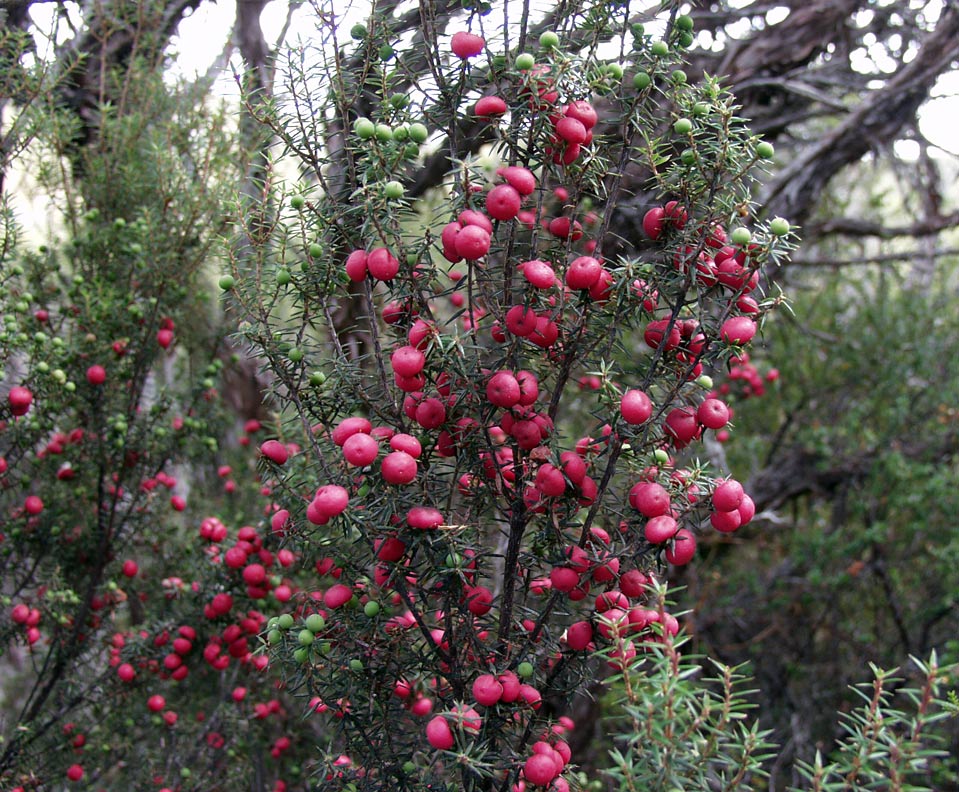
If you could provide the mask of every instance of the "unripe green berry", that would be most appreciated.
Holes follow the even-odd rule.
[[[228,291],[232,289],[235,285],[235,279],[230,275],[221,276],[218,282],[219,288],[224,291]]]
[[[323,616],[319,614],[311,614],[306,618],[305,623],[306,629],[314,633],[322,631],[325,626],[325,620]]]
[[[650,86],[652,82],[651,76],[646,71],[640,71],[635,74],[633,80],[634,88],[638,90],[644,90]]]
[[[550,50],[556,48],[559,44],[560,40],[558,35],[552,31],[544,31],[539,38],[539,46],[545,50]]]
[[[674,129],[677,134],[684,135],[689,134],[692,130],[692,123],[689,119],[681,118],[674,123]]]
[[[520,53],[516,58],[514,62],[515,68],[522,71],[527,71],[533,68],[535,64],[535,59],[533,55],[528,53]]]
[[[360,139],[365,140],[371,139],[375,135],[376,127],[370,119],[366,118],[359,118],[354,123],[353,128],[355,133]]]
[[[409,138],[415,143],[424,144],[428,138],[429,133],[427,127],[423,124],[418,122],[414,122],[409,125]]]
[[[305,199],[301,195],[296,195],[291,197],[290,202],[291,207],[295,210],[299,210],[303,208],[305,204]]]
[[[730,232],[730,240],[734,245],[744,246],[750,243],[751,238],[751,234],[749,230],[743,227],[737,227]]]
[[[789,221],[781,217],[775,217],[770,223],[770,232],[776,236],[784,236],[790,233],[791,227]]]
[[[384,193],[387,199],[392,200],[397,200],[403,197],[405,190],[401,182],[395,180],[391,180],[386,183],[384,187]]]
[[[757,156],[763,159],[772,159],[774,155],[774,149],[773,145],[765,141],[760,141],[756,147],[756,152]]]
[[[669,53],[669,45],[664,41],[659,40],[652,43],[650,47],[651,53],[656,57],[666,57]]]

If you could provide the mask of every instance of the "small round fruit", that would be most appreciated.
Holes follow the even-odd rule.
[[[456,56],[464,60],[477,55],[483,51],[486,43],[483,37],[469,32],[462,31],[453,34],[451,40],[451,49]]]
[[[729,238],[732,243],[736,245],[743,246],[748,245],[751,239],[751,233],[747,228],[741,227],[737,227],[730,232]]]
[[[392,200],[397,200],[403,197],[405,190],[401,182],[395,180],[391,180],[386,183],[384,187],[384,193],[387,199]]]
[[[374,130],[375,138],[381,142],[387,142],[393,139],[393,132],[391,127],[387,124],[383,123],[375,124]]]
[[[379,603],[371,600],[365,604],[364,609],[364,613],[367,617],[372,618],[376,617],[381,611],[381,607]]]
[[[784,236],[790,233],[791,227],[789,221],[781,217],[775,217],[770,223],[770,232],[776,236]]]
[[[653,407],[650,399],[647,394],[639,390],[633,389],[625,392],[621,399],[620,411],[622,416],[626,422],[632,425],[637,425],[642,424],[649,420],[652,414]]]
[[[358,41],[365,39],[368,34],[367,28],[363,25],[358,23],[352,26],[350,33],[351,38]]]
[[[692,122],[686,118],[681,118],[675,122],[673,126],[676,133],[682,135],[689,134],[692,130]]]
[[[376,130],[376,126],[369,118],[359,118],[354,122],[353,129],[356,135],[363,140],[368,140],[374,137]]]
[[[535,59],[533,55],[528,53],[520,53],[516,58],[514,62],[515,68],[521,71],[530,71],[535,65]]]
[[[228,291],[234,288],[235,284],[235,280],[233,276],[229,275],[224,275],[219,278],[218,283],[219,288],[224,291]]]
[[[414,122],[409,125],[408,132],[410,140],[418,144],[425,143],[429,135],[427,127],[423,124],[418,122]]]
[[[527,679],[533,676],[534,668],[530,662],[524,661],[519,664],[516,669],[516,674],[521,678]]]
[[[554,31],[544,31],[539,38],[539,44],[543,49],[548,50],[556,48],[560,42],[559,36]]]
[[[635,74],[633,80],[634,88],[638,90],[646,90],[652,83],[652,78],[646,71],[640,71]]]
[[[290,203],[292,209],[297,210],[302,209],[305,205],[305,201],[304,197],[299,195],[291,196]]]
[[[773,145],[765,141],[760,141],[756,147],[756,153],[760,158],[768,160],[773,158],[774,154],[774,149]]]
[[[669,47],[667,43],[660,40],[661,41],[656,41],[651,44],[650,49],[651,53],[656,57],[666,57],[669,53]]]

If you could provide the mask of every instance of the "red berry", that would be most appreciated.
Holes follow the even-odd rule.
[[[279,465],[283,465],[288,461],[289,455],[287,447],[282,443],[276,440],[271,439],[264,442],[260,447],[260,451],[261,455],[267,458],[275,464]]]
[[[505,114],[508,108],[506,102],[498,96],[484,96],[475,103],[474,112],[477,116],[488,118]]]
[[[388,249],[381,247],[375,249],[370,252],[367,258],[366,263],[369,273],[373,278],[383,281],[389,281],[396,277],[399,271],[399,261],[392,255]]]
[[[524,196],[532,194],[535,190],[536,182],[535,177],[531,171],[524,167],[518,166],[505,166],[497,169],[497,174],[506,180],[520,195]]]
[[[350,253],[345,262],[345,270],[350,280],[354,282],[360,282],[366,279],[367,271],[367,261],[368,255],[365,250],[359,249]]]
[[[645,537],[651,544],[660,544],[669,540],[677,534],[677,524],[675,519],[668,515],[664,514],[649,520],[645,527],[644,532]]]
[[[639,425],[644,423],[650,419],[653,409],[653,405],[647,394],[639,390],[633,389],[625,392],[621,399],[620,411],[622,416],[627,423],[634,425]]]
[[[8,401],[11,411],[14,416],[21,416],[27,414],[33,399],[33,395],[31,391],[25,387],[19,386],[15,386],[8,392]]]
[[[106,379],[106,372],[103,366],[99,365],[92,365],[87,369],[86,376],[88,383],[95,386],[102,385]]]
[[[506,221],[514,219],[519,211],[521,203],[521,198],[519,192],[509,184],[501,184],[492,188],[486,196],[486,210],[490,217],[502,221]]]
[[[484,706],[493,706],[501,700],[503,693],[503,684],[492,674],[483,674],[476,678],[472,686],[472,690],[473,696],[478,703]]]
[[[415,479],[417,472],[417,462],[412,456],[404,451],[395,451],[385,456],[381,464],[381,474],[386,481],[391,484],[402,485],[411,483]]]
[[[665,553],[665,557],[668,562],[676,566],[681,566],[687,564],[693,559],[696,549],[696,541],[694,536],[686,529],[680,529],[676,533],[670,546]]]
[[[467,225],[460,230],[455,239],[454,248],[457,254],[465,259],[472,260],[480,259],[489,252],[491,241],[491,233],[478,225]]]
[[[567,269],[565,281],[567,286],[572,290],[589,289],[600,279],[603,268],[601,263],[595,258],[584,256],[572,261]]]
[[[557,768],[555,760],[552,756],[541,753],[536,753],[526,760],[523,771],[524,776],[527,781],[533,785],[546,787],[552,783],[554,779],[558,776],[562,768]]]
[[[355,467],[364,467],[370,464],[377,458],[379,450],[379,444],[370,434],[357,433],[347,438],[343,445],[343,453],[347,463]]]
[[[453,34],[451,40],[451,51],[458,57],[464,60],[477,55],[483,51],[486,43],[483,37],[472,33],[462,31]]]
[[[729,422],[729,410],[726,404],[719,399],[715,398],[707,398],[699,406],[696,413],[696,417],[697,421],[707,428],[715,430],[723,428]]]
[[[454,744],[454,739],[452,731],[446,718],[444,715],[437,715],[428,722],[426,729],[427,740],[432,747],[438,750],[451,750]]]
[[[742,501],[745,494],[741,483],[734,479],[729,479],[719,484],[714,491],[713,496],[713,505],[716,510],[728,512],[738,509]]]
[[[491,376],[486,387],[486,394],[488,401],[498,407],[509,408],[519,403],[521,396],[521,388],[515,376],[509,371],[501,370]]]
[[[644,231],[649,238],[653,240],[659,239],[663,232],[665,221],[665,210],[661,207],[654,207],[648,210],[644,216],[642,223]]]
[[[755,321],[746,316],[739,316],[727,319],[722,325],[720,331],[720,337],[728,343],[742,346],[750,342],[755,335],[757,329]]]

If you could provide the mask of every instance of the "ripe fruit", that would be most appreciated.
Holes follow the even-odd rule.
[[[91,366],[87,369],[86,376],[88,383],[94,386],[98,386],[104,384],[106,377],[106,372],[103,366],[97,364]]]
[[[651,240],[658,240],[662,234],[665,223],[665,210],[661,207],[653,207],[645,213],[642,223],[644,232]]]
[[[533,785],[546,787],[551,784],[561,771],[561,767],[558,768],[552,756],[542,753],[535,753],[525,761],[523,772],[525,779]]]
[[[288,460],[289,454],[287,447],[282,443],[274,439],[263,442],[260,447],[260,453],[275,464],[283,466]]]
[[[432,747],[438,750],[448,750],[452,749],[454,742],[453,734],[446,717],[443,715],[437,715],[428,722],[426,729],[427,740]]]
[[[674,537],[677,533],[678,528],[676,520],[668,515],[664,514],[653,518],[647,523],[644,529],[645,538],[652,544],[660,544],[669,540]]]
[[[475,103],[474,112],[477,116],[488,118],[504,115],[508,108],[506,102],[498,96],[484,96]]]
[[[462,31],[453,34],[451,40],[451,51],[458,57],[464,60],[477,55],[483,51],[486,42],[482,36]]]
[[[670,546],[665,553],[665,557],[668,562],[674,565],[679,566],[685,565],[691,561],[695,555],[696,547],[696,541],[694,536],[686,529],[680,529],[676,533]]]
[[[415,479],[417,471],[417,462],[412,456],[404,451],[395,451],[385,456],[381,464],[381,473],[384,479],[390,484],[401,485],[409,484]]]
[[[738,509],[745,495],[742,484],[734,479],[729,479],[719,484],[714,491],[713,496],[713,506],[717,511],[726,512],[732,511]]]
[[[503,696],[504,688],[503,684],[492,674],[483,674],[476,678],[472,686],[472,690],[473,696],[478,704],[485,706],[493,706],[499,702]]]
[[[385,248],[381,247],[373,250],[369,253],[366,263],[370,275],[376,279],[383,281],[389,281],[396,277],[399,271],[399,261]]]
[[[729,410],[726,404],[719,399],[715,398],[708,398],[701,403],[697,409],[696,416],[697,421],[705,427],[710,429],[717,430],[723,428],[729,422]]]
[[[491,241],[491,233],[478,225],[465,225],[456,235],[454,243],[454,250],[460,257],[469,260],[476,260],[481,258],[489,252]]]
[[[491,376],[486,387],[486,394],[488,401],[498,407],[509,408],[519,403],[521,396],[521,388],[515,376],[509,371],[501,370]]]
[[[364,467],[372,463],[378,455],[379,445],[375,438],[368,434],[356,433],[348,438],[342,446],[344,457],[349,464],[355,467]]]
[[[649,420],[652,414],[653,407],[652,403],[647,394],[639,390],[633,389],[625,392],[621,399],[620,411],[622,416],[627,423],[634,425],[642,424]]]
[[[21,386],[15,386],[8,392],[8,402],[11,412],[15,416],[24,416],[28,411],[33,399],[33,394],[28,388]]]
[[[575,259],[570,263],[566,273],[566,285],[572,290],[589,289],[597,283],[603,270],[602,265],[597,259],[587,256],[583,256]]]
[[[728,343],[742,346],[750,342],[755,335],[757,329],[755,321],[746,316],[740,316],[727,319],[722,325],[720,331],[720,336],[722,340]]]
[[[488,214],[496,220],[507,221],[515,218],[520,209],[521,199],[519,192],[509,184],[501,184],[492,188],[486,196],[486,209]]]

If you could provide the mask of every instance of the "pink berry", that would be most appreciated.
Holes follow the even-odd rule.
[[[476,56],[482,52],[486,43],[483,37],[472,33],[462,31],[453,34],[451,40],[451,51],[458,57],[464,60]]]
[[[647,394],[640,390],[632,389],[624,393],[621,400],[620,411],[622,416],[627,423],[634,425],[639,425],[648,421],[652,415],[653,407],[652,403]]]

